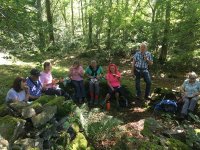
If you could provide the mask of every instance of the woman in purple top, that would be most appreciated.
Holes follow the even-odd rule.
[[[82,66],[81,66],[79,61],[77,60],[76,60],[71,67],[69,73],[69,78],[70,78],[73,85],[75,89],[75,95],[76,99],[80,102],[78,103],[82,103],[83,100],[85,96],[85,92],[83,82],[83,78],[84,72]]]
[[[26,83],[26,79],[22,77],[17,77],[14,81],[12,87],[8,92],[6,98],[6,102],[10,103],[11,102],[27,102],[29,98],[29,91],[28,87]]]

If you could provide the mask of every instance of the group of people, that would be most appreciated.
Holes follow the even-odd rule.
[[[89,93],[90,97],[89,104],[91,105],[95,104],[96,105],[98,104],[100,87],[99,89],[99,83],[104,77],[107,81],[108,89],[108,93],[106,94],[105,99],[107,102],[113,95],[116,100],[116,105],[119,106],[119,99],[120,95],[123,95],[123,90],[121,86],[121,74],[118,70],[118,67],[114,64],[109,64],[107,72],[105,76],[104,75],[103,68],[97,64],[96,60],[92,60],[89,66],[84,70],[79,61],[77,59],[70,68],[69,73],[69,77],[71,82],[75,89],[75,99],[80,103],[82,103],[85,97],[84,81],[84,74],[87,78],[89,83]],[[58,82],[63,82],[63,80],[58,80],[53,78],[51,72],[52,66],[50,62],[44,62],[44,69],[41,73],[38,69],[32,69],[30,72],[30,76],[26,78],[18,77],[15,79],[12,88],[8,92],[6,98],[6,102],[23,101],[33,101],[37,99],[44,93],[47,95],[53,95],[69,97],[67,93],[58,86]],[[151,81],[151,76],[149,70],[149,66],[153,65],[153,58],[151,53],[147,50],[147,46],[145,43],[141,43],[140,50],[133,55],[132,72],[133,77],[134,75],[135,81],[136,95],[138,99],[142,98],[140,83],[141,78],[143,78],[146,84],[146,87],[144,95],[144,99],[150,99]],[[200,92],[200,83],[195,72],[190,72],[188,78],[184,82],[182,86],[182,95],[184,103],[181,113],[182,117],[185,117],[188,113],[188,111],[193,111],[199,98]]]

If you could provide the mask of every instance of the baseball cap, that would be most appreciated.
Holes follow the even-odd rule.
[[[34,70],[33,68],[30,72],[31,75],[36,76],[40,76],[40,71],[34,68]]]

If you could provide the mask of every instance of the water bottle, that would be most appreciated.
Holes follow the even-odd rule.
[[[110,109],[110,101],[107,101],[106,104],[106,110],[109,111]]]

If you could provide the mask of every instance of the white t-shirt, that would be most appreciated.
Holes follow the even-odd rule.
[[[24,101],[26,99],[26,95],[25,90],[19,91],[21,92],[16,92],[12,87],[8,92],[6,98],[6,102],[8,102],[14,100]]]

